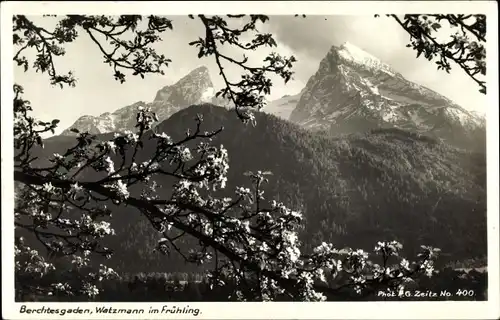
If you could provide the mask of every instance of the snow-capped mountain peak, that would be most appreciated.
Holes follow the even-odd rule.
[[[395,75],[398,73],[391,68],[388,64],[381,61],[381,60],[369,53],[349,42],[344,42],[338,49],[332,46],[332,50],[337,50],[339,56],[346,61],[350,61],[351,62],[370,69],[377,69],[385,72],[391,75]]]
[[[203,93],[209,88],[213,88],[213,84],[211,80],[208,68],[204,66],[202,66],[193,70],[179,80],[173,85],[167,86],[158,91],[154,101],[166,101],[170,99],[172,94],[177,93],[181,95],[174,98],[176,99],[183,98],[187,100],[197,100],[200,98],[198,95]],[[190,95],[194,94],[194,96]]]
[[[361,63],[374,61],[379,62],[380,60],[374,56],[349,42],[344,42],[340,47],[339,54],[343,57],[347,59],[351,59],[354,61]]]
[[[390,66],[371,54],[348,42],[338,46],[333,46],[321,62],[318,70],[308,81],[295,108],[292,112],[289,119],[309,129],[318,130],[330,130],[336,132],[356,132],[385,127],[393,127],[460,140],[473,130],[481,126],[483,122],[479,118],[445,97],[430,89],[407,80]]]
[[[212,102],[215,91],[210,76],[208,68],[202,66],[193,70],[179,80],[175,83],[164,87],[158,91],[154,99],[151,103],[137,102],[133,104],[119,109],[112,113],[106,112],[96,117],[87,115],[81,117],[69,128],[62,133],[62,135],[73,135],[70,129],[75,128],[82,132],[87,131],[93,134],[97,134],[127,130],[133,130],[136,124],[136,120],[137,110],[139,106],[146,107],[151,107],[152,111],[156,113],[160,121],[162,121],[184,108],[205,102]]]

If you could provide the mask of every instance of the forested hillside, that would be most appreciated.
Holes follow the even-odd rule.
[[[191,106],[175,114],[157,127],[158,132],[164,132],[174,139],[181,138],[187,128],[196,129],[194,118],[199,114],[203,115],[202,130],[211,131],[223,126],[224,130],[213,139],[212,144],[217,145],[223,144],[230,156],[228,182],[222,195],[231,195],[236,186],[249,186],[249,179],[241,173],[248,171],[272,171],[264,195],[268,199],[276,199],[303,211],[306,221],[301,240],[307,250],[323,241],[331,241],[339,247],[348,246],[369,249],[379,240],[399,240],[410,255],[422,245],[431,245],[442,249],[441,263],[484,256],[486,252],[486,171],[484,154],[474,153],[451,147],[434,139],[397,129],[383,129],[365,133],[334,137],[326,133],[310,133],[296,125],[264,113],[257,114],[257,127],[243,125],[230,110],[210,105]],[[175,252],[168,258],[154,251],[160,236],[139,213],[127,207],[116,208],[110,203],[113,212],[112,223],[118,236],[109,238],[109,246],[116,251],[109,265],[123,272],[184,272],[200,270],[196,265],[186,264]],[[48,159],[52,153],[63,153],[65,149],[75,144],[75,138],[60,136],[45,140],[45,149],[39,149],[41,159]],[[144,148],[139,151],[137,162],[147,161],[156,147],[152,141],[145,138]],[[170,180],[157,181],[164,193],[170,193]],[[96,137],[105,140],[113,135],[109,134]],[[136,188],[130,191],[139,195],[140,190]],[[187,239],[183,245],[190,246]]]

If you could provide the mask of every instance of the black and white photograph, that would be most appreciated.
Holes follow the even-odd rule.
[[[426,1],[418,7],[391,1],[325,2],[325,9],[317,2],[226,2],[178,2],[88,2],[89,8],[71,1],[34,4],[38,11],[17,1],[2,4],[2,71],[2,91],[2,105],[11,104],[2,108],[2,294],[10,299],[8,319],[98,318],[254,318],[269,319],[257,301],[279,318],[336,318],[336,303],[347,303],[358,318],[367,302],[380,307],[364,314],[366,318],[385,316],[384,303],[412,303],[415,310],[427,302],[458,303],[487,308],[475,317],[498,317],[498,24],[496,1]],[[427,307],[428,317],[471,317],[471,313]],[[271,302],[322,302],[297,313]],[[408,310],[397,318],[413,316]]]

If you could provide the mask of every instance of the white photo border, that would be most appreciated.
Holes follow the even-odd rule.
[[[2,316],[6,319],[53,319],[62,315],[20,313],[22,306],[28,309],[52,308],[89,309],[104,306],[116,308],[140,308],[146,311],[142,314],[106,314],[106,319],[189,319],[193,318],[206,319],[356,319],[364,318],[379,319],[427,318],[436,319],[481,319],[496,318],[500,317],[499,304],[500,299],[499,280],[499,174],[498,167],[499,161],[498,136],[499,132],[498,63],[498,5],[496,1],[286,1],[188,1],[141,1],[121,2],[101,1],[89,2],[85,1],[37,2],[8,1],[1,4],[1,55],[2,59],[1,86],[1,141],[2,151],[1,155],[2,179],[1,191],[2,219]],[[260,303],[252,302],[210,303],[206,302],[190,303],[14,303],[14,263],[13,228],[14,216],[8,213],[13,212],[13,152],[12,111],[10,107],[13,97],[12,87],[13,81],[12,55],[13,49],[11,35],[13,14],[31,15],[76,13],[81,14],[152,14],[181,15],[202,13],[211,14],[261,13],[269,15],[314,14],[328,15],[369,15],[391,13],[482,13],[487,15],[487,77],[489,106],[486,111],[487,127],[487,182],[488,278],[488,302],[322,302],[318,303],[282,302]],[[164,305],[197,308],[202,312],[196,317],[192,314],[147,314],[150,307],[161,309]],[[101,319],[104,314],[67,313],[65,317],[73,319]]]

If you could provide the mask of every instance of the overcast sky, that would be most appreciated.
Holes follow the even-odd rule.
[[[408,43],[408,35],[392,20],[386,17],[376,18],[370,16],[309,16],[304,19],[291,16],[271,16],[269,22],[259,28],[260,31],[273,33],[278,43],[276,51],[284,55],[293,54],[298,60],[294,67],[295,74],[294,79],[285,86],[279,79],[275,79],[270,99],[278,98],[286,94],[295,94],[303,88],[309,78],[316,72],[321,60],[332,46],[348,41],[388,63],[408,79],[428,87],[444,95],[467,109],[485,113],[487,101],[485,96],[479,93],[477,85],[454,65],[451,74],[436,70],[435,64],[422,58],[416,59],[416,52],[404,46]],[[152,101],[157,90],[174,82],[196,67],[203,65],[208,67],[217,90],[222,84],[218,71],[212,58],[197,59],[197,49],[188,46],[188,42],[195,40],[202,34],[203,27],[199,21],[189,19],[184,16],[168,17],[173,20],[174,30],[166,32],[163,41],[156,48],[173,61],[164,76],[150,75],[143,79],[139,77],[128,77],[127,82],[121,84],[113,79],[111,68],[102,63],[103,59],[97,48],[85,34],[76,41],[66,46],[67,55],[56,60],[56,66],[59,72],[73,70],[78,80],[76,88],[61,89],[50,85],[46,75],[35,74],[33,70],[26,73],[19,67],[15,67],[15,82],[25,86],[25,97],[32,102],[35,115],[43,120],[57,118],[61,120],[61,130],[69,126],[82,115],[98,115],[105,112],[111,112],[140,100],[147,102]],[[250,55],[250,62],[258,63],[270,50],[261,50]],[[54,22],[51,18],[31,17],[35,21],[50,27]],[[238,75],[236,68],[227,68],[228,71]],[[231,54],[240,54],[231,49]]]

